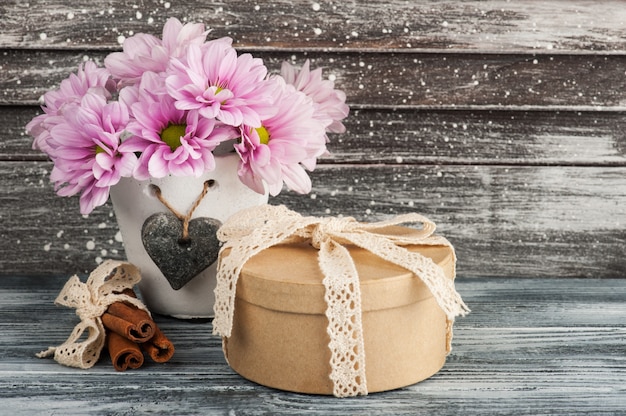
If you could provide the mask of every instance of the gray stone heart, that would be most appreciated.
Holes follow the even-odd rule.
[[[189,236],[187,240],[182,241],[183,225],[181,220],[171,213],[157,213],[147,218],[142,227],[142,241],[146,251],[166,278],[174,290],[180,289],[201,272],[217,260],[220,248],[220,243],[215,233],[222,224],[218,219],[202,217],[193,219],[189,223],[188,232]]]

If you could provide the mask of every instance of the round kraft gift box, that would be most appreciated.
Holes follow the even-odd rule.
[[[324,294],[323,277],[317,262],[317,251],[306,243],[276,246],[263,251],[248,261],[241,272],[237,287],[233,327],[231,337],[225,340],[224,349],[229,365],[243,377],[265,386],[294,392],[333,395],[333,385],[329,377],[331,369]],[[447,323],[445,315],[424,283],[407,270],[383,260],[371,253],[359,248],[347,246],[355,263],[361,283],[362,324],[364,341],[366,382],[368,392],[391,390],[413,384],[432,376],[443,367],[448,350]],[[454,280],[454,255],[451,248],[443,246],[409,246],[410,251],[418,251],[442,267],[447,277]]]

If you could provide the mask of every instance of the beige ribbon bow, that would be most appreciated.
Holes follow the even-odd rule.
[[[450,321],[457,316],[467,314],[469,310],[455,289],[453,281],[447,278],[442,269],[429,258],[401,246],[412,244],[452,246],[445,238],[433,235],[435,224],[419,214],[405,214],[387,221],[367,224],[361,223],[350,217],[332,218],[304,217],[282,206],[265,205],[244,210],[232,216],[218,231],[218,237],[224,244],[220,253],[217,280],[213,327],[214,334],[229,338],[232,330],[237,280],[246,262],[255,255],[274,245],[308,241],[319,250],[318,259],[325,287],[326,313],[329,322],[327,330],[330,338],[329,348],[331,352],[331,377],[334,387],[334,395],[340,397],[367,394],[361,314],[361,298],[358,274],[349,252],[342,244],[353,244],[369,251],[385,260],[410,270],[425,283]],[[396,226],[402,223],[422,223],[422,229],[412,229]],[[230,250],[229,256],[222,256],[223,250]]]
[[[64,343],[57,347],[51,347],[35,355],[41,358],[53,356],[58,363],[68,366],[85,369],[90,368],[98,361],[102,349],[105,343],[106,334],[101,317],[111,304],[118,301],[128,302],[140,308],[149,312],[139,299],[120,293],[126,289],[130,289],[142,279],[139,271],[133,264],[107,260],[95,269],[90,275],[86,283],[81,282],[77,275],[73,275],[66,283],[56,299],[55,304],[74,308],[81,321],[76,325],[72,333]],[[85,340],[79,341],[86,330],[88,335]]]

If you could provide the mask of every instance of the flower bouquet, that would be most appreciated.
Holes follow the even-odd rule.
[[[307,60],[299,71],[285,61],[279,74],[269,74],[262,60],[247,53],[238,54],[229,37],[207,40],[208,30],[200,23],[183,23],[171,17],[164,25],[162,38],[140,33],[125,39],[122,52],[109,53],[102,68],[92,61],[85,62],[56,89],[43,95],[43,114],[36,116],[25,128],[34,138],[33,147],[47,153],[54,165],[50,177],[59,196],[80,195],[80,212],[87,215],[111,196],[129,260],[141,267],[144,278],[154,265],[131,258],[148,248],[144,227],[150,214],[160,210],[170,213],[183,223],[184,232],[193,232],[192,216],[204,215],[219,219],[217,226],[238,209],[267,201],[267,195],[277,195],[284,186],[300,194],[311,191],[311,181],[307,173],[315,168],[317,159],[326,152],[327,133],[340,133],[346,129],[341,122],[349,112],[344,93],[335,89],[332,81],[322,79],[321,69],[311,70]],[[195,249],[193,244],[202,242],[202,235],[194,240],[187,235],[177,241],[185,243],[173,260],[151,257],[154,262],[169,262],[172,269],[181,269],[180,257],[195,251],[190,262],[194,265],[181,282],[171,283],[172,290],[197,292],[205,289],[187,283],[207,264],[195,264],[207,251]],[[242,188],[256,196],[251,203],[231,199]],[[189,188],[196,179],[202,182],[189,199],[176,193]],[[121,211],[142,212],[139,219],[123,220]],[[226,177],[213,178],[222,165],[230,167]],[[147,200],[132,201],[129,192],[134,189]],[[204,196],[218,183],[220,195]],[[167,293],[158,302],[172,301],[173,293]],[[135,240],[139,240],[145,246],[134,250]],[[203,211],[205,205],[219,211],[214,213]],[[166,181],[177,178],[178,184],[167,186]],[[136,224],[134,231],[124,229]],[[195,228],[206,230],[204,225]]]
[[[214,151],[220,144],[230,141],[240,160],[237,174],[243,183],[258,193],[265,192],[264,182],[272,196],[278,194],[284,185],[297,192],[306,193],[312,188],[306,170],[313,170],[318,157],[326,152],[327,132],[337,133],[346,130],[340,121],[348,115],[344,92],[334,89],[332,81],[321,79],[321,69],[310,71],[308,60],[299,72],[285,61],[279,75],[270,76],[261,59],[245,54],[238,56],[229,37],[206,41],[208,32],[201,23],[184,24],[172,17],[164,24],[162,40],[148,34],[139,33],[125,40],[122,51],[106,56],[104,69],[89,60],[60,84],[60,88],[44,95],[43,114],[36,117],[27,125],[27,131],[34,136],[34,147],[47,153],[54,163],[51,178],[59,195],[68,196],[80,193],[80,213],[87,214],[107,201],[110,187],[118,183],[121,177],[133,177],[141,180],[168,176],[198,176],[215,168]]]

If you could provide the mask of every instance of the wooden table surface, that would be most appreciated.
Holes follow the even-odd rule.
[[[624,414],[626,407],[626,279],[458,279],[457,288],[472,309],[472,314],[457,320],[452,353],[443,369],[429,380],[399,390],[348,399],[289,393],[259,386],[242,378],[229,368],[222,355],[220,339],[211,335],[211,322],[191,322],[156,316],[157,324],[176,345],[176,354],[167,364],[155,364],[147,360],[142,368],[121,373],[114,371],[106,353],[93,369],[83,370],[64,367],[52,360],[35,358],[34,353],[65,340],[78,320],[72,309],[54,306],[53,302],[67,277],[27,277],[7,276],[0,281],[0,414],[22,415],[125,414],[216,414],[221,415],[328,414],[427,414],[448,415],[471,414],[483,415],[496,414]]]

